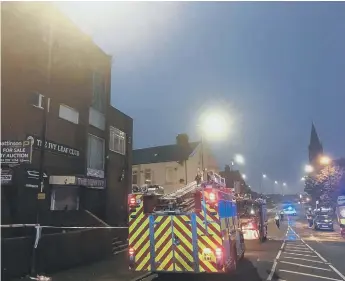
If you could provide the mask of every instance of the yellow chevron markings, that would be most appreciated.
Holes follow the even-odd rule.
[[[180,263],[180,264],[184,267],[179,270],[182,271],[185,269],[188,271],[193,271],[193,269],[185,260],[183,256],[180,256],[175,250],[175,257]]]
[[[134,241],[144,228],[146,228],[145,234],[146,232],[148,236],[149,226],[149,219],[147,218],[138,229],[138,230],[132,233],[131,237],[131,241]]]
[[[150,244],[148,240],[148,243],[142,244],[142,242],[145,238],[144,238],[140,240],[142,241],[138,243],[138,244],[142,246],[141,247],[140,251],[136,254],[136,260],[139,260],[140,258],[145,252],[149,247]],[[148,256],[150,255],[149,253]]]
[[[142,268],[146,265],[150,258],[150,255],[149,255],[145,257],[139,265],[137,265],[136,270],[139,271],[144,269],[145,270],[151,270],[151,266],[149,262],[147,268]]]

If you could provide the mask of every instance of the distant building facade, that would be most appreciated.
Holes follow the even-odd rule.
[[[181,134],[176,137],[176,144],[133,150],[132,183],[139,186],[144,184],[147,179],[153,184],[162,185],[167,193],[171,192],[183,186],[187,183],[194,181],[197,174],[202,168],[202,161],[206,170],[211,170],[218,173],[219,171],[214,155],[205,142],[203,145],[199,142],[189,142],[188,136],[184,134]]]
[[[45,178],[45,192],[44,209],[53,211],[86,209],[99,217],[117,225],[116,214],[108,212],[124,205],[124,194],[114,197],[115,189],[122,192],[128,191],[131,184],[131,151],[133,120],[110,105],[110,85],[112,57],[106,54],[83,33],[66,17],[50,3],[38,2],[8,2],[2,4],[2,43],[1,78],[2,82],[1,129],[2,140],[24,140],[29,139],[33,141],[32,163],[14,166],[2,164],[1,168],[4,174],[11,175],[2,184],[2,222],[13,223],[31,223],[35,217],[38,180],[44,111],[49,109],[47,119],[44,170]]]

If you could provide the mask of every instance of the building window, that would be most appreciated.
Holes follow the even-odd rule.
[[[175,175],[176,173],[175,168],[171,167],[167,167],[166,170],[166,183],[174,183],[175,181]]]
[[[76,110],[72,108],[62,104],[60,104],[59,111],[59,117],[66,120],[71,122],[75,124],[78,124],[79,120],[79,112]]]
[[[110,131],[109,148],[110,150],[121,154],[124,155],[126,154],[126,134],[120,130],[116,128],[112,127],[110,127]]]
[[[102,113],[105,113],[105,96],[106,98],[105,91],[105,81],[104,76],[100,73],[94,70],[93,75],[93,90],[92,107],[98,111]]]
[[[145,178],[145,182],[147,180],[152,181],[151,169],[145,169],[144,174]]]
[[[89,124],[101,130],[105,130],[105,115],[91,107],[89,110]]]
[[[133,170],[132,173],[132,184],[138,184],[138,172],[135,170]]]
[[[105,143],[104,139],[102,139],[93,135],[89,134],[88,139],[88,168],[95,170],[98,170],[103,171],[104,169],[104,155]]]

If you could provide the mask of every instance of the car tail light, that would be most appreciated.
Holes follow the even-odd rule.
[[[134,256],[135,252],[133,248],[129,248],[129,254],[130,256]]]

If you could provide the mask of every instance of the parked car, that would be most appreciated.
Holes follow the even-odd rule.
[[[324,229],[334,231],[333,220],[332,216],[325,214],[320,214],[316,216],[314,220],[314,230],[319,230]]]

